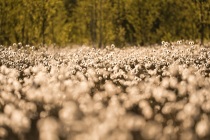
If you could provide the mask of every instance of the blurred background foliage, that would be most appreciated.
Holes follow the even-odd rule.
[[[210,0],[127,0],[37,0],[33,1],[29,0],[0,0],[0,44],[9,45],[15,42],[21,42],[24,44],[51,44],[55,43],[62,46],[73,44],[81,45],[84,44],[91,45],[97,47],[103,47],[109,44],[113,43],[119,46],[123,46],[127,44],[134,45],[144,45],[158,43],[162,41],[173,41],[183,39],[198,40],[196,39],[206,40],[210,39]]]

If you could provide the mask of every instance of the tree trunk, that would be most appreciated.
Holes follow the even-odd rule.
[[[204,43],[204,29],[205,31],[204,27],[205,29],[204,20],[203,6],[203,2],[200,2],[200,15],[201,13],[200,21],[200,25],[201,23],[200,27],[201,25],[200,30],[200,45],[203,45]]]
[[[47,12],[46,14],[45,4],[45,0],[42,0],[43,4],[42,2],[42,26],[41,30],[42,40],[42,45],[46,44],[45,43],[45,32],[46,28],[47,14],[46,16]]]
[[[101,48],[102,46],[103,39],[103,35],[102,22],[102,0],[100,0],[99,7],[100,8],[99,11],[99,42],[98,47]]]

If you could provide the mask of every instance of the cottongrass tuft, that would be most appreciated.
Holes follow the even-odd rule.
[[[55,140],[62,139],[127,139],[131,140],[144,139],[183,139],[183,140],[196,138],[201,139],[210,139],[209,128],[210,99],[209,88],[210,81],[209,62],[209,48],[200,48],[199,45],[188,41],[181,40],[176,42],[163,42],[162,46],[150,46],[150,48],[140,47],[132,47],[119,49],[112,45],[102,49],[95,48],[95,49],[84,46],[80,48],[62,48],[58,49],[51,47],[45,49],[38,46],[27,46],[23,47],[22,43],[14,44],[10,47],[5,46],[1,46],[0,57],[0,111],[0,139],[30,139],[30,135],[37,139],[51,139]]]

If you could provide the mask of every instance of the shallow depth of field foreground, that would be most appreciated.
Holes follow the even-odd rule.
[[[134,47],[119,49],[111,45],[104,49],[95,49],[84,46],[80,48],[65,48],[61,49],[45,48],[36,49],[36,46],[23,46],[19,43],[9,47],[0,45],[0,139],[17,140],[116,140],[146,140],[150,139],[155,140],[194,140],[198,139],[205,140],[210,139],[210,48],[205,48],[188,41],[184,42],[179,41],[172,44],[163,42],[163,46],[143,47]]]

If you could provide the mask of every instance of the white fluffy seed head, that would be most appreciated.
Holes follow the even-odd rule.
[[[210,131],[210,127],[208,117],[202,120],[197,123],[195,129],[196,133],[199,137],[200,138],[202,139],[203,138],[208,135],[209,135]]]
[[[67,102],[63,104],[63,108],[59,111],[59,117],[61,121],[68,124],[69,123],[71,123],[76,120],[80,120],[82,117],[82,113],[78,105],[74,102]]]

